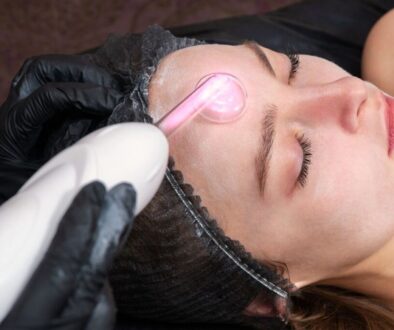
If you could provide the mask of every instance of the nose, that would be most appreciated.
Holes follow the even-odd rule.
[[[297,119],[309,126],[317,126],[321,125],[338,124],[346,131],[353,133],[357,131],[359,124],[359,120],[360,110],[364,102],[367,98],[368,94],[367,88],[365,82],[356,77],[345,77],[329,83],[299,88],[292,91],[297,94],[290,107],[293,112],[297,117]]]

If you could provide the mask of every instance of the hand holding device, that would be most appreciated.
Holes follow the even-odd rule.
[[[51,130],[56,130],[60,124],[68,117],[103,119],[107,117],[121,100],[123,96],[120,90],[120,85],[117,79],[104,69],[91,63],[82,55],[46,55],[28,59],[13,80],[7,100],[0,108],[0,180],[2,184],[0,188],[0,203],[12,196],[20,187],[48,158],[45,154],[47,144],[52,144],[48,141]],[[67,131],[63,134],[73,134]]]

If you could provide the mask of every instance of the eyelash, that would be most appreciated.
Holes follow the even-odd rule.
[[[300,135],[302,136],[296,136],[297,139],[303,151],[303,160],[301,170],[299,175],[297,179],[297,182],[303,187],[305,186],[308,174],[309,167],[311,163],[311,155],[312,157],[311,148],[311,144],[310,139],[306,138],[304,134]]]
[[[297,72],[300,65],[300,63],[299,54],[291,53],[286,53],[286,55],[289,59],[291,64],[291,68],[289,77],[289,81],[293,79],[295,76]]]

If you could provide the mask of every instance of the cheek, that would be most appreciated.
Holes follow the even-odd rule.
[[[302,216],[298,218],[295,228],[295,236],[302,237],[302,243],[298,245],[296,251],[289,253],[296,253],[302,262],[310,261],[310,263],[332,268],[355,264],[369,256],[385,244],[394,235],[394,223],[388,216],[394,212],[394,207],[388,198],[393,192],[392,185],[386,183],[392,182],[382,157],[373,152],[373,145],[361,142],[345,145],[343,140],[331,140],[330,147],[326,147],[324,152],[315,156],[315,175],[311,181],[311,185],[306,192],[305,199],[301,199],[296,208]]]

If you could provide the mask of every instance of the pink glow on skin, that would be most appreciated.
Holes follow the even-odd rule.
[[[199,83],[194,91],[182,101],[159,120],[156,124],[163,132],[166,136],[170,136],[179,128],[199,114],[209,121],[216,123],[226,123],[231,122],[239,118],[244,113],[247,94],[241,83],[235,76],[225,73],[215,73],[202,79]]]

